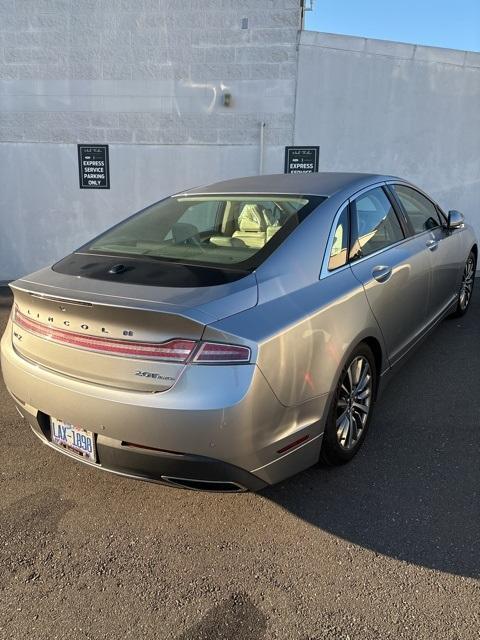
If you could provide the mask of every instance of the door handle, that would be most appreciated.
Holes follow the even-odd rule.
[[[379,282],[383,283],[389,279],[392,273],[392,268],[384,265],[380,265],[373,268],[372,273],[373,278]]]
[[[426,244],[426,246],[430,251],[434,251],[438,246],[438,241],[433,239],[430,239]]]

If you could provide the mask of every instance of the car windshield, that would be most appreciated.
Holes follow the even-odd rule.
[[[307,196],[209,195],[205,196],[180,196],[167,198],[141,211],[100,236],[80,250],[95,253],[147,257],[170,261],[228,267],[229,265],[248,268],[260,263],[299,223],[303,218],[325,198]]]

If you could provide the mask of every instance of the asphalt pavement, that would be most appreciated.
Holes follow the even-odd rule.
[[[83,466],[41,445],[20,417],[1,382],[0,397],[0,638],[7,640],[76,639],[247,640],[479,640],[480,631],[480,294],[479,290],[465,319],[444,321],[396,376],[378,404],[366,444],[351,464],[336,469],[314,468],[258,494],[212,494],[186,491],[121,478]],[[0,327],[3,332],[11,300],[0,292]]]

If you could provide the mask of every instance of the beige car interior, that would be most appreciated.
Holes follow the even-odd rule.
[[[223,235],[212,236],[209,241],[216,246],[244,246],[254,248],[262,248],[275,233],[280,229],[280,225],[276,224],[269,210],[255,203],[247,203],[242,206],[238,218],[233,210],[226,212],[224,224],[222,229]]]
[[[328,267],[330,271],[346,264],[348,248],[348,239],[344,236],[346,236],[344,225],[340,223],[336,229],[333,242]]]

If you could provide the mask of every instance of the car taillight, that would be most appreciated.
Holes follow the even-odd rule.
[[[156,343],[120,340],[85,335],[52,327],[38,322],[24,315],[16,308],[14,314],[14,322],[33,335],[64,345],[93,351],[104,354],[165,361],[181,363],[185,363],[197,345],[195,340],[174,339],[161,343]]]
[[[184,363],[245,363],[249,362],[251,353],[248,347],[221,343],[199,342],[194,340],[175,338],[162,343],[143,342],[119,339],[113,339],[87,335],[46,325],[22,314],[15,305],[13,312],[13,322],[33,335],[56,343],[109,355]]]
[[[200,346],[193,358],[192,362],[205,363],[244,363],[249,362],[251,353],[249,348],[244,346],[219,343],[203,342]]]

